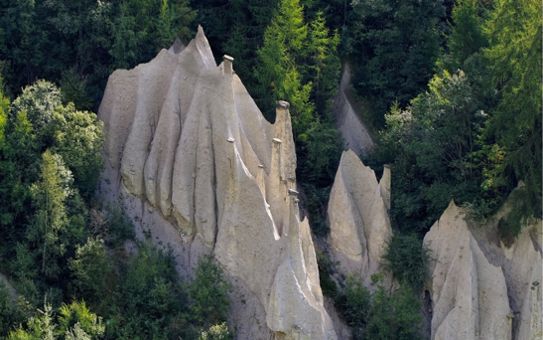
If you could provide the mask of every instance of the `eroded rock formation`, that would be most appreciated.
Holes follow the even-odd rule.
[[[268,123],[233,70],[232,58],[226,57],[220,66],[216,65],[207,40],[199,27],[196,38],[184,48],[178,44],[169,50],[162,50],[154,59],[131,70],[117,70],[110,77],[99,112],[106,130],[105,153],[106,166],[101,187],[102,195],[112,201],[119,201],[134,222],[140,235],[149,235],[155,243],[172,247],[181,273],[188,275],[202,255],[212,254],[224,268],[234,287],[233,318],[239,339],[268,339],[272,335],[278,338],[297,339],[335,339],[336,335],[323,305],[314,247],[307,220],[300,221],[295,176],[296,161],[288,103],[278,102],[276,123]]]
[[[330,229],[329,242],[331,255],[339,264],[339,270],[343,275],[351,274],[358,275],[367,287],[371,287],[371,276],[376,273],[381,272],[381,260],[392,232],[387,208],[390,204],[390,173],[387,168],[380,182],[378,182],[373,170],[363,164],[356,154],[350,150],[343,153],[331,192],[328,208],[328,216]]]
[[[343,66],[343,70],[339,89],[334,101],[334,106],[333,106],[338,128],[345,142],[347,147],[355,151],[357,154],[366,156],[372,151],[375,145],[373,140],[367,128],[357,115],[349,98],[349,94],[351,93],[351,73],[349,64],[347,63]]]
[[[425,236],[424,243],[431,252],[432,260],[429,270],[431,275],[431,294],[433,305],[433,315],[431,325],[432,339],[474,339],[509,339],[511,332],[511,315],[507,295],[507,289],[504,276],[501,268],[490,263],[482,251],[468,228],[465,215],[452,201],[448,208]]]
[[[432,339],[538,339],[542,337],[541,290],[541,265],[542,261],[541,242],[541,220],[526,227],[510,247],[505,246],[497,236],[497,224],[504,213],[504,209],[495,216],[489,219],[487,225],[470,227],[465,212],[452,202],[425,237],[424,242],[431,252],[431,281],[429,285],[432,301],[433,315],[431,325]]]

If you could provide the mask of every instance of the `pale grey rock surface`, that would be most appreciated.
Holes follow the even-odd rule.
[[[433,315],[431,325],[431,339],[441,340],[450,339],[510,339],[512,328],[512,316],[508,300],[505,278],[501,267],[491,264],[484,254],[468,227],[465,213],[452,202],[447,209],[426,235],[424,239],[424,244],[431,252],[430,273],[431,277],[430,292],[432,300]]]
[[[383,272],[381,262],[388,242],[392,236],[392,232],[387,207],[390,195],[390,173],[386,174],[379,184],[373,170],[365,165],[351,149],[342,154],[339,167],[331,190],[328,208],[328,215],[330,230],[328,241],[332,258],[339,263],[339,272],[345,275],[352,274],[361,278],[367,288],[371,288],[371,275]]]
[[[543,338],[542,290],[541,285],[543,280],[542,273],[543,258],[542,253],[543,228],[541,220],[534,220],[524,227],[512,244],[506,245],[498,238],[498,225],[510,210],[515,196],[511,195],[502,208],[484,224],[468,222],[465,211],[452,202],[440,218],[426,235],[424,242],[431,252],[432,257],[430,287],[433,302],[432,339],[497,339],[534,340]]]
[[[162,50],[154,59],[131,70],[117,70],[110,77],[99,112],[105,127],[105,168],[100,190],[102,196],[112,202],[119,202],[135,224],[139,237],[149,236],[155,244],[172,248],[180,275],[189,277],[201,256],[212,255],[221,264],[234,288],[232,292],[232,318],[238,339],[267,339],[271,337],[290,339],[337,339],[336,333],[324,306],[314,248],[307,221],[300,221],[295,179],[296,159],[288,103],[279,102],[275,124],[267,122],[232,68],[231,58],[226,58],[220,66],[216,65],[203,30],[199,28],[196,37],[185,47],[178,43],[168,50]]]

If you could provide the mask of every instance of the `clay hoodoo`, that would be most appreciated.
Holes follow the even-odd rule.
[[[542,314],[542,291],[541,287],[542,275],[542,220],[536,220],[525,226],[512,244],[506,245],[499,240],[497,226],[510,208],[512,198],[509,198],[497,214],[489,218],[487,224],[470,226],[465,211],[452,202],[440,218],[432,227],[425,237],[424,243],[431,252],[430,281],[428,285],[432,299],[433,316],[431,324],[431,339],[495,339],[534,340],[543,337]]]
[[[390,173],[387,168],[380,182],[378,182],[373,170],[363,164],[356,154],[349,149],[343,153],[331,192],[328,208],[328,214],[330,229],[329,240],[331,255],[339,264],[339,270],[343,275],[354,274],[359,276],[367,287],[371,287],[371,279],[372,275],[382,271],[381,260],[392,232],[387,208],[390,204]]]
[[[430,291],[433,304],[433,315],[431,323],[431,339],[510,339],[512,326],[505,279],[501,268],[490,263],[486,257],[468,228],[465,215],[452,201],[448,208],[425,236],[424,243],[431,252],[431,261],[430,268],[431,280]]]
[[[241,339],[268,339],[270,335],[283,338],[335,339],[336,335],[323,305],[314,247],[307,220],[300,221],[295,177],[296,161],[288,102],[278,102],[275,124],[267,122],[234,71],[233,58],[226,56],[220,66],[216,65],[207,40],[200,26],[195,39],[185,47],[179,44],[169,50],[162,50],[154,59],[131,70],[117,70],[110,76],[99,114],[105,125],[106,136],[105,151],[106,166],[100,191],[107,200],[120,202],[135,224],[140,236],[147,235],[157,244],[172,248],[181,275],[188,275],[202,255],[213,255],[223,267],[234,288],[232,319],[236,326],[236,334]]]

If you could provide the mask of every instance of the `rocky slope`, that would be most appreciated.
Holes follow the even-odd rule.
[[[314,248],[307,220],[300,221],[295,176],[296,161],[288,103],[278,102],[276,123],[271,124],[266,121],[234,71],[231,57],[226,57],[220,66],[216,65],[204,32],[199,28],[196,38],[186,47],[176,46],[160,52],[154,59],[131,70],[117,70],[110,76],[99,113],[106,130],[105,151],[106,167],[101,185],[102,196],[112,202],[120,202],[135,224],[140,237],[149,236],[156,244],[172,248],[181,274],[189,277],[200,256],[213,255],[223,267],[233,285],[232,318],[239,339],[335,339],[336,335],[323,303]]]
[[[542,335],[541,292],[541,220],[525,228],[511,247],[507,247],[497,239],[497,225],[504,212],[500,212],[484,226],[471,225],[464,211],[452,202],[425,237],[424,243],[431,252],[430,281],[429,286],[432,302],[431,339],[540,339]]]
[[[361,278],[367,287],[371,289],[371,276],[382,271],[381,262],[386,246],[392,235],[388,211],[390,204],[390,172],[387,167],[379,183],[373,170],[363,164],[356,154],[352,150],[343,152],[331,192],[328,208],[328,215],[330,231],[328,242],[330,247],[330,252],[334,260],[339,263],[338,271],[344,275],[353,274]]]

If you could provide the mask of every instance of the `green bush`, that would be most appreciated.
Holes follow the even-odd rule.
[[[198,339],[199,340],[230,340],[234,339],[230,332],[226,323],[222,323],[220,324],[214,325],[210,327],[207,331],[202,332]]]
[[[200,262],[196,271],[196,278],[189,284],[188,291],[191,300],[190,313],[190,317],[194,323],[207,327],[214,324],[219,323],[227,318],[229,305],[228,295],[229,285],[226,281],[221,268],[216,265],[211,258],[205,257]]]
[[[143,243],[135,257],[129,259],[127,265],[122,271],[122,279],[116,293],[117,297],[113,307],[110,325],[107,330],[108,337],[129,339],[176,338],[181,334],[171,333],[176,330],[170,328],[173,321],[182,320],[182,315],[187,299],[181,286],[175,268],[173,259],[170,255]]]
[[[64,340],[100,339],[104,334],[105,327],[102,322],[102,318],[92,313],[86,306],[85,302],[74,302],[68,305],[64,304],[54,313],[52,307],[46,304],[43,309],[38,309],[36,315],[29,317],[24,326],[21,326],[15,330],[10,332],[8,338],[10,340],[45,340],[66,339]]]
[[[381,286],[373,296],[368,320],[364,334],[364,339],[387,340],[417,340],[421,339],[421,327],[422,319],[420,301],[410,288],[403,287],[391,294],[387,293]]]
[[[57,332],[60,336],[64,335],[66,339],[72,338],[73,339],[82,339],[81,335],[86,334],[89,339],[98,338],[105,334],[105,326],[102,321],[102,318],[92,313],[87,307],[84,301],[78,302],[75,301],[68,305],[64,304],[58,309],[58,328]]]
[[[370,320],[370,309],[372,305],[371,295],[368,289],[365,288],[361,282],[353,277],[347,277],[346,284],[343,294],[336,303],[339,303],[339,307],[347,323],[352,329],[354,339],[362,339],[366,326]]]
[[[135,238],[134,227],[126,215],[118,207],[114,207],[108,212],[108,216],[106,225],[107,229],[102,237],[105,239],[107,244],[112,247],[116,247],[122,244],[126,240],[130,240]]]
[[[5,337],[13,326],[22,323],[30,314],[28,302],[21,297],[13,296],[13,292],[0,280],[0,338]]]
[[[387,246],[383,260],[385,267],[402,286],[408,286],[416,292],[420,292],[427,277],[427,269],[429,258],[429,251],[423,245],[421,240],[414,234],[405,234],[395,233]]]
[[[381,286],[372,294],[359,280],[352,277],[348,277],[343,292],[335,301],[336,306],[342,315],[347,324],[352,329],[353,339],[358,340],[364,339],[391,340],[408,340],[421,339],[422,316],[420,308],[420,302],[416,294],[408,287],[403,287],[390,293]]]
[[[85,244],[77,247],[74,258],[69,261],[69,267],[73,276],[71,284],[75,296],[83,297],[88,301],[92,301],[97,311],[102,311],[106,309],[108,303],[110,303],[116,277],[113,266],[103,242],[101,239],[89,238]]]

